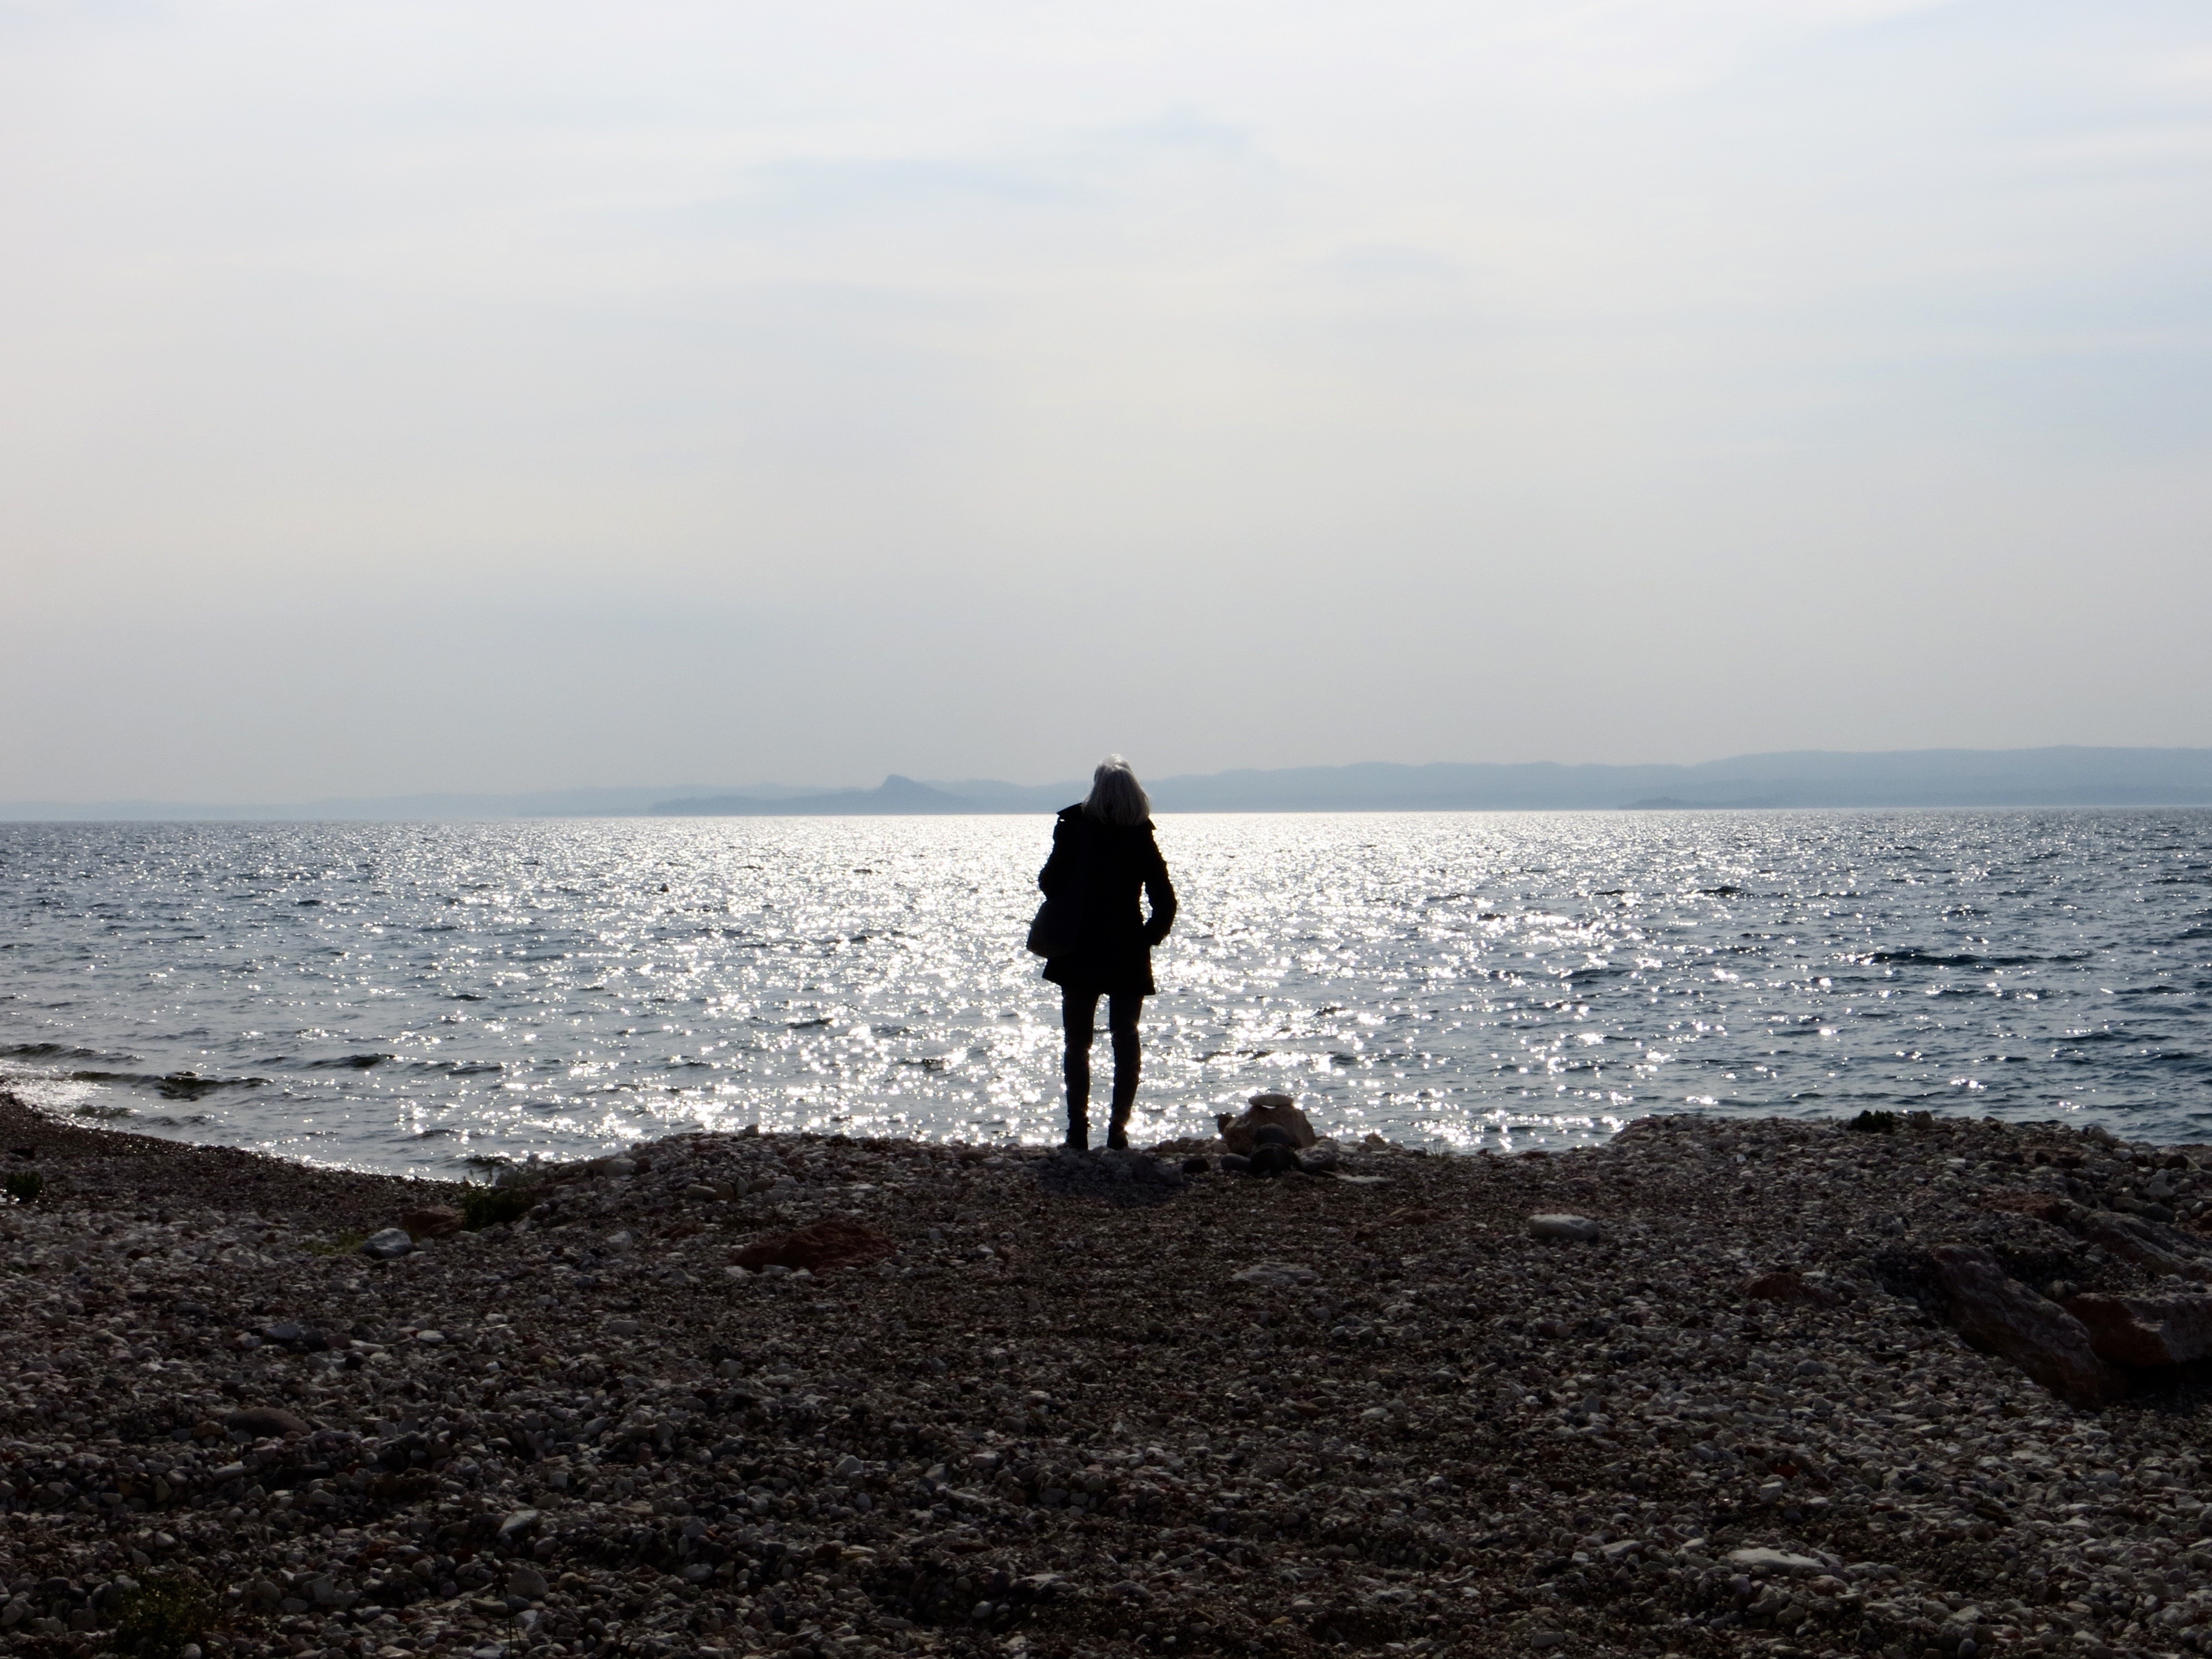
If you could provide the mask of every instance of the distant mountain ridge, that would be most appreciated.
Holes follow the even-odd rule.
[[[1689,766],[1378,763],[1161,778],[1146,785],[1160,811],[1626,810],[2212,804],[2212,750],[2052,748],[2030,750],[1934,750],[1866,753],[1802,751],[1741,757]],[[894,775],[878,789],[769,799],[737,795],[717,801],[673,799],[655,805],[658,814],[780,816],[859,812],[1031,812],[1055,810],[1086,793],[1079,781],[1031,787],[982,780],[931,786]]]
[[[679,799],[657,803],[650,810],[658,816],[882,816],[939,814],[964,815],[1001,810],[895,774],[873,790],[848,790],[772,796],[735,793],[702,799]]]
[[[2212,749],[2063,747],[2009,750],[1796,751],[1745,756],[1685,766],[1378,763],[1163,777],[1147,784],[1160,812],[1196,812],[2185,805],[2212,805]],[[767,783],[739,788],[700,785],[547,791],[520,795],[438,794],[334,799],[289,805],[217,805],[157,801],[0,804],[0,820],[454,821],[574,816],[862,816],[1047,813],[1082,798],[1088,786],[1078,781],[1027,786],[987,779],[933,782],[892,774],[874,788],[829,789]]]

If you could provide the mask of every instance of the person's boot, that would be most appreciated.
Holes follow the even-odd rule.
[[[1064,1079],[1066,1090],[1068,1128],[1063,1145],[1066,1150],[1087,1152],[1089,1129],[1087,1114],[1091,1082],[1088,1047],[1068,1046],[1064,1056]]]
[[[1113,1035],[1114,1076],[1107,1146],[1109,1150],[1126,1150],[1128,1146],[1127,1129],[1139,1083],[1140,1066],[1139,1041],[1135,1032],[1117,1032]]]

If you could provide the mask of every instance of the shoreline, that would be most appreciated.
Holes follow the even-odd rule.
[[[2211,1306],[2212,1243],[2189,1224],[2212,1192],[2197,1153],[2066,1128],[1940,1118],[1860,1134],[1835,1121],[1645,1117],[1596,1148],[1507,1157],[1348,1149],[1342,1179],[1183,1173],[1179,1160],[781,1134],[682,1135],[547,1174],[526,1216],[438,1238],[472,1188],[317,1167],[44,1119],[0,1094],[0,1170],[46,1177],[38,1201],[0,1207],[0,1652],[79,1656],[118,1650],[118,1619],[148,1622],[164,1576],[195,1576],[208,1601],[169,1629],[213,1655],[623,1654],[1773,1653],[2212,1651],[2212,1517],[2194,1491],[2211,1445],[2202,1364],[2119,1360],[2048,1347],[2102,1307]],[[406,1216],[425,1242],[386,1261],[357,1244]],[[1535,1237],[1530,1218],[1565,1212],[1598,1233]]]

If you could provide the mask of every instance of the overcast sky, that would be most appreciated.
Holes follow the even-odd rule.
[[[1777,748],[2212,743],[2212,10],[2200,0],[1504,0],[878,3],[0,0],[0,797],[233,799],[594,784],[1076,775],[1111,747],[1152,774],[1373,759],[1663,761]]]

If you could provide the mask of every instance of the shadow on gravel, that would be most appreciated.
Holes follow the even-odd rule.
[[[1189,1182],[1179,1167],[1133,1151],[1105,1151],[1080,1153],[1063,1150],[1034,1161],[1035,1177],[1042,1188],[1059,1196],[1097,1198],[1115,1207],[1137,1207],[1167,1202],[1184,1190]]]

